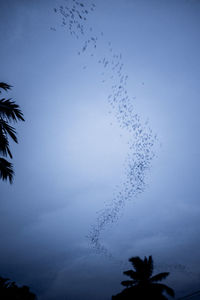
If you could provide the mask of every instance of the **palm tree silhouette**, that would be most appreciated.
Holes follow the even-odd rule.
[[[9,137],[16,143],[18,143],[15,128],[10,125],[9,126],[9,122],[15,122],[20,121],[18,120],[24,121],[23,114],[17,104],[9,99],[2,98],[1,100],[0,98],[0,154],[1,154],[5,157],[10,156],[8,157],[12,158],[12,154],[10,150],[9,142],[8,137]],[[14,172],[13,169],[13,165],[3,157],[0,157],[0,179],[5,180],[9,180],[11,184],[13,181]],[[8,84],[3,82],[0,82],[0,89],[2,89],[5,91],[7,91],[11,89],[11,85]]]
[[[36,300],[37,298],[35,294],[31,292],[28,286],[20,286],[22,287],[17,286],[15,282],[12,282],[8,279],[0,276],[0,299],[7,300]]]
[[[123,272],[123,273],[131,278],[131,280],[122,281],[121,284],[126,287],[122,292],[111,298],[114,299],[133,299],[137,300],[148,299],[161,300],[168,299],[163,294],[164,291],[170,296],[174,297],[174,292],[171,288],[166,285],[157,282],[161,281],[166,278],[169,274],[168,272],[160,273],[156,275],[152,276],[153,272],[153,260],[151,255],[149,258],[145,257],[143,261],[140,257],[133,257],[129,259],[133,266],[134,270],[130,270]]]

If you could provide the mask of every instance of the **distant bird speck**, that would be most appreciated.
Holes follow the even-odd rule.
[[[61,4],[58,10],[61,16],[61,23],[67,30],[72,37],[79,39],[80,47],[77,53],[79,56],[84,54],[90,58],[94,56],[97,60],[98,66],[100,69],[101,75],[100,79],[102,83],[110,83],[110,90],[107,99],[110,108],[109,112],[115,119],[121,129],[130,134],[130,139],[128,143],[129,151],[125,163],[125,178],[120,187],[116,187],[113,193],[113,198],[111,203],[105,205],[103,209],[97,213],[97,218],[96,223],[91,226],[91,230],[88,236],[92,245],[101,252],[106,252],[105,248],[99,243],[100,234],[107,224],[112,223],[118,219],[121,211],[128,200],[135,198],[138,194],[144,191],[146,184],[145,176],[151,165],[153,159],[155,155],[154,151],[154,147],[156,140],[155,135],[146,123],[143,124],[140,117],[135,111],[133,103],[136,97],[131,97],[127,89],[128,75],[125,73],[122,53],[114,52],[115,50],[110,41],[105,41],[104,35],[103,31],[96,32],[93,27],[88,24],[87,20],[96,6],[93,2],[91,5],[74,0],[72,1],[69,0],[64,8]],[[103,44],[104,42],[105,52],[100,48],[102,54],[98,54],[99,40]],[[82,68],[85,70],[87,66],[85,64]],[[52,26],[51,30],[56,30]],[[53,11],[57,12],[56,7]],[[112,126],[112,122],[109,124]]]

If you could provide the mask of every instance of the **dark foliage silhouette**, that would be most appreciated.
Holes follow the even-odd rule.
[[[135,270],[129,270],[124,272],[124,275],[130,276],[131,280],[122,281],[121,284],[126,287],[122,292],[112,297],[112,299],[128,299],[137,300],[148,299],[161,300],[167,299],[163,292],[167,294],[172,297],[174,297],[174,292],[171,288],[166,285],[158,283],[160,281],[166,278],[169,274],[168,272],[160,273],[156,275],[152,276],[153,272],[153,260],[151,255],[149,258],[145,257],[143,261],[140,257],[133,257],[128,260],[132,263],[132,265]]]
[[[5,278],[1,277],[0,278],[0,299],[5,300],[36,300],[37,298],[35,294],[31,292],[30,291],[28,286],[26,286],[18,287],[15,282],[12,282]]]
[[[23,114],[20,109],[18,105],[13,101],[10,99],[1,98],[3,99],[0,99],[0,154],[5,157],[10,156],[8,157],[12,158],[12,154],[10,150],[9,141],[9,137],[16,143],[18,143],[15,128],[8,124],[11,122],[24,121]],[[14,174],[13,167],[12,163],[11,163],[6,159],[2,157],[0,157],[0,179],[5,180],[9,180],[10,183],[12,183]],[[11,87],[8,83],[0,82],[0,92],[1,94],[1,89],[5,91],[7,91],[11,89]]]

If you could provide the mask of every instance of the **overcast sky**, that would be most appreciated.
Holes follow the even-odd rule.
[[[200,273],[199,181],[200,153],[199,133],[200,123],[199,113],[200,77],[200,2],[196,0],[96,0],[71,1],[45,0],[0,0],[1,66],[1,80],[12,85],[12,91],[4,96],[11,97],[20,105],[27,122],[16,124],[20,145],[11,144],[15,173],[14,184],[0,182],[0,212],[1,246],[0,255],[1,275],[22,284],[28,285],[38,296],[38,300],[106,300],[121,290],[120,282],[125,279],[122,273],[129,267],[128,259],[132,256],[154,256],[155,272],[169,271],[170,275],[165,283],[174,288],[178,297],[199,289]],[[71,16],[70,9],[74,9],[74,20]]]

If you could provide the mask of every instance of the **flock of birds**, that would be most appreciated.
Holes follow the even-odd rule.
[[[91,226],[91,230],[88,237],[95,249],[109,256],[109,254],[105,247],[100,242],[100,233],[104,230],[105,226],[116,221],[119,217],[122,210],[126,202],[134,198],[140,193],[144,191],[147,172],[150,169],[152,161],[155,155],[155,144],[157,139],[150,128],[148,122],[143,124],[139,115],[134,110],[133,103],[134,98],[129,96],[127,89],[127,84],[128,76],[124,71],[124,66],[121,53],[114,53],[111,42],[106,42],[107,52],[107,56],[97,58],[97,63],[101,66],[103,78],[102,83],[109,79],[110,87],[110,93],[107,98],[110,107],[110,111],[115,117],[120,127],[124,130],[128,131],[130,138],[128,143],[129,149],[125,164],[125,180],[122,184],[113,194],[113,198],[101,211],[97,212],[97,218],[96,223]],[[92,27],[87,26],[87,21],[89,14],[95,10],[96,6],[88,1],[84,3],[74,0],[65,0],[65,4],[53,9],[61,18],[61,25],[66,27],[71,36],[80,40],[81,47],[77,54],[80,55],[87,52],[90,56],[94,56],[95,52],[98,47],[99,40],[104,40],[104,33],[94,34]],[[54,27],[50,29],[56,30]]]

